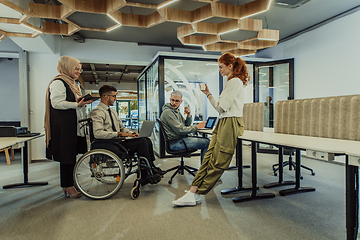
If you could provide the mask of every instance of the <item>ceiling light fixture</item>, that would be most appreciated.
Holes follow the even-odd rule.
[[[121,25],[121,23],[119,21],[109,14],[106,14],[117,23]]]
[[[121,26],[121,24],[117,24],[119,25],[114,25],[114,26],[107,29],[106,32],[109,32]]]
[[[183,45],[194,46],[196,46],[201,47],[199,46],[203,47],[203,45],[199,44],[193,44],[183,43]]]
[[[269,9],[265,10],[252,14],[251,14],[247,16],[239,18],[241,19],[247,18],[261,13],[262,13],[267,11]]]
[[[173,0],[171,1],[170,1],[166,3],[161,5],[161,4],[156,8],[159,9],[168,5],[178,0]]]
[[[272,0],[270,0],[268,5],[267,10],[269,10],[272,2]]]
[[[239,28],[234,29],[230,30],[220,33],[218,34],[220,35],[232,32],[239,30]]]
[[[259,38],[256,40],[270,41],[279,41],[276,39],[271,39],[263,38]]]
[[[24,23],[19,24],[28,28],[38,32],[41,33],[42,33],[42,31],[37,29],[33,27],[29,24],[25,23],[27,24]]]

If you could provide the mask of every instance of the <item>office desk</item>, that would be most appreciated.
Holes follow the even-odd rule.
[[[252,193],[248,196],[242,196],[233,198],[234,203],[262,197],[256,193],[256,160],[257,146],[259,143],[270,144],[279,147],[279,154],[282,154],[282,147],[290,147],[296,149],[296,166],[300,166],[300,150],[311,150],[334,153],[346,156],[346,219],[347,239],[357,239],[358,221],[358,167],[360,164],[360,141],[354,141],[335,139],[314,137],[283,134],[262,132],[250,131],[245,131],[243,135],[239,137],[239,145],[242,146],[242,140],[244,140],[252,142],[252,152],[251,156],[252,160]],[[307,187],[300,187],[300,167],[296,167],[295,175],[296,179],[295,187],[293,188],[282,190],[278,193],[283,196],[303,192],[315,191],[315,188]],[[349,161],[349,156],[352,156],[352,162]],[[237,157],[242,158],[242,155],[237,155]],[[242,163],[241,159],[237,162]],[[265,197],[271,197],[270,195]]]
[[[22,154],[23,173],[24,177],[24,182],[22,183],[17,183],[3,186],[3,189],[14,188],[32,187],[33,186],[47,185],[49,183],[45,182],[29,182],[28,179],[28,160],[29,162],[28,155],[28,141],[44,136],[44,134],[40,134],[40,135],[29,137],[6,137],[0,138],[0,148],[2,148],[12,146],[19,144],[24,144]]]

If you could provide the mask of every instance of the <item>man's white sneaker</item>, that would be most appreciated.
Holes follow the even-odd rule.
[[[201,204],[201,199],[199,194],[195,194],[195,198],[197,206],[199,204]]]
[[[196,204],[195,196],[196,194],[189,191],[185,191],[186,193],[185,195],[178,199],[174,201],[172,201],[173,204],[177,206],[195,206]]]

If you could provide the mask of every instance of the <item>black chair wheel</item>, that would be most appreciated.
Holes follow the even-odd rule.
[[[277,173],[274,173],[274,176],[277,176]]]
[[[170,181],[168,181],[169,184],[173,184],[172,183],[171,179]]]
[[[132,199],[136,200],[135,199],[140,195],[140,191],[141,192],[139,187],[134,187],[133,189],[132,187],[131,194],[130,192]]]
[[[300,179],[303,180],[303,177],[301,175]]]
[[[311,175],[315,176],[315,173],[313,172],[312,171]]]

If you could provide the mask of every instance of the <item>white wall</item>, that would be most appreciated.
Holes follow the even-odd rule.
[[[29,84],[30,112],[30,128],[32,132],[44,132],[44,128],[45,100],[46,89],[47,89],[49,83],[58,73],[56,69],[57,64],[60,54],[29,53]],[[44,137],[37,139],[30,142],[30,146],[31,160],[41,159],[45,159],[45,139]]]
[[[269,57],[275,59],[295,58],[295,99],[344,95],[359,94],[360,86],[359,62],[360,46],[359,42],[360,36],[359,26],[360,18],[360,11],[339,19],[307,33],[301,35],[293,39],[280,44],[278,46],[261,51],[256,54],[256,57]]]
[[[9,38],[5,38],[4,40],[0,41],[0,53],[3,52],[7,53],[12,52],[18,53],[20,49],[18,45],[17,45]]]

